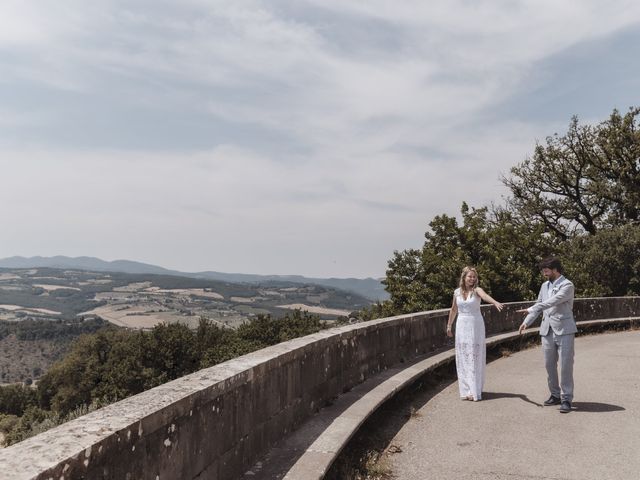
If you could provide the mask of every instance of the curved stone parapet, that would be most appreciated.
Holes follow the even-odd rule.
[[[370,321],[331,329],[264,349],[186,376],[111,405],[0,451],[0,479],[20,480],[25,479],[228,479],[237,478],[273,445],[338,396],[383,370],[451,347],[451,339],[444,334],[448,310],[437,310]],[[581,321],[639,316],[640,297],[576,299],[574,306],[575,319]],[[487,334],[492,335],[516,330],[524,317],[515,310],[528,306],[531,302],[509,303],[502,312],[483,305]]]

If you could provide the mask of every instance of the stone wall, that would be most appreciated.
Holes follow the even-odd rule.
[[[448,310],[438,310],[371,321],[332,329],[274,346],[189,375],[104,408],[8,448],[0,450],[0,479],[155,479],[231,479],[239,476],[273,445],[337,396],[384,369],[414,358],[452,347],[452,340],[444,335]],[[640,297],[576,299],[574,310],[577,321],[636,316],[640,315]],[[524,317],[514,310],[528,306],[529,302],[508,304],[503,312],[483,305],[488,335],[516,330]]]

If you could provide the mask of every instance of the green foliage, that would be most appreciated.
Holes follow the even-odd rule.
[[[14,322],[0,321],[0,339],[14,333],[19,340],[51,340],[56,341],[67,340],[85,333],[92,333],[105,326],[105,322],[99,319],[93,319],[85,320],[81,319],[67,320],[46,320],[27,318],[18,322]]]
[[[262,348],[277,343],[279,340],[281,327],[274,322],[272,322],[269,316],[260,315],[254,320],[240,325],[236,331],[237,338],[248,343],[258,345]]]
[[[197,331],[201,353],[201,367],[207,367],[265,347],[295,338],[317,332],[326,327],[319,317],[296,309],[279,319],[274,319],[269,315],[259,315],[254,319],[243,324],[234,331],[222,329],[208,322],[201,323]]]
[[[154,378],[154,364],[145,368],[144,361],[146,347],[152,343],[148,338],[148,334],[108,326],[93,335],[86,335],[77,339],[66,356],[51,367],[38,383],[38,397],[40,406],[46,409],[51,409],[63,415],[81,405],[107,398],[116,400],[141,391],[148,385],[152,386],[158,383]],[[154,358],[150,352],[147,357]]]
[[[238,340],[236,332],[227,328],[223,328],[208,319],[201,319],[198,327],[195,333],[197,349],[200,354],[200,367],[205,368],[223,362],[253,350],[248,350],[246,346],[241,345],[241,342]]]
[[[378,302],[357,312],[354,312],[349,316],[356,321],[366,321],[374,319],[392,316],[396,314],[393,310],[392,304],[390,301]],[[349,322],[349,319],[342,318],[339,324],[344,324]]]
[[[274,320],[268,317],[271,322],[276,324],[279,328],[279,333],[277,338],[271,343],[271,345],[317,332],[325,328],[325,324],[321,322],[319,316],[300,310],[294,310],[278,320]]]
[[[161,383],[157,365],[153,361],[162,362],[164,353],[159,355],[154,360],[152,349],[153,342],[148,333],[119,329],[106,330],[107,335],[99,336],[95,340],[101,350],[101,355],[93,363],[92,368],[97,369],[99,375],[94,377],[92,383],[87,385],[89,401],[81,402],[84,404],[97,402],[110,403],[134,394]],[[76,402],[69,406],[73,408],[81,404]],[[88,340],[93,340],[90,336]],[[82,356],[78,359],[82,361]]]
[[[52,421],[52,417],[56,417],[50,413],[35,406],[31,406],[12,424],[11,428],[5,431],[5,441],[7,445],[11,445],[40,432],[43,424],[47,423],[49,429],[56,425],[55,421]]]
[[[13,384],[0,387],[0,413],[19,416],[23,414],[28,407],[36,404],[36,395],[35,390],[28,386],[24,386],[23,384]]]
[[[174,323],[157,325],[150,333],[145,335],[143,359],[143,366],[149,369],[154,383],[158,385],[170,380],[175,379],[197,370],[200,363],[199,353],[193,331],[183,324]]]
[[[0,413],[0,432],[6,435],[9,432],[15,428],[19,420],[19,416],[8,414],[4,414]],[[0,443],[0,447],[7,446]]]
[[[75,337],[87,333],[92,333],[105,326],[105,322],[100,319],[74,320],[73,321],[63,320],[49,320],[28,319],[18,322],[11,322],[15,334],[18,339],[23,340],[56,339]]]
[[[640,225],[629,224],[625,226],[600,230],[596,235],[586,235],[578,236],[565,244],[563,257],[567,274],[576,285],[581,296],[611,296],[640,295],[640,236]]]
[[[48,430],[56,426],[79,417],[97,409],[105,405],[99,403],[95,403],[88,406],[82,406],[77,408],[63,416],[51,411],[47,411],[36,407],[29,407],[22,417],[0,415],[0,431],[5,434],[5,442],[7,446],[21,441],[25,439]]]

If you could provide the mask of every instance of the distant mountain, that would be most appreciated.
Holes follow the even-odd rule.
[[[313,284],[353,292],[372,300],[386,300],[389,296],[379,279],[368,278],[363,279],[353,278],[313,278],[296,275],[266,275],[231,273],[225,273],[212,271],[196,272],[181,272],[145,263],[126,260],[105,261],[94,257],[69,257],[65,256],[43,257],[39,256],[29,257],[14,256],[8,258],[0,259],[0,268],[53,268],[86,270],[90,271],[117,272],[136,274],[147,274],[176,275],[197,278],[216,280],[232,283],[250,283],[255,284],[278,283]]]
[[[0,268],[45,268],[76,269],[94,271],[108,271],[138,274],[142,273],[157,274],[176,274],[181,273],[149,264],[125,260],[105,261],[95,257],[89,257],[85,256],[77,257],[58,256],[50,257],[40,257],[42,256],[28,257],[15,256],[7,258],[0,259]]]

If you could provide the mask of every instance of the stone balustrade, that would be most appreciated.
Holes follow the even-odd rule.
[[[375,320],[334,328],[264,349],[189,375],[108,406],[0,451],[0,479],[153,479],[231,479],[239,477],[272,446],[341,394],[383,370],[452,347],[452,340],[444,335],[448,310],[438,310]],[[578,321],[640,316],[640,297],[576,299],[574,313]],[[509,303],[501,313],[489,306],[482,306],[488,336],[516,330],[524,317],[515,310],[528,306],[532,302]]]

